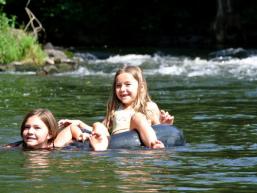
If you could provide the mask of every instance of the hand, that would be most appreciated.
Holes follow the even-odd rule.
[[[159,140],[154,141],[156,142],[151,143],[151,147],[152,149],[156,149],[165,148],[165,145]]]
[[[77,140],[80,141],[84,142],[85,141],[90,138],[90,134],[86,133],[81,133],[81,134]]]
[[[61,127],[59,126],[64,127],[66,127],[72,124],[78,126],[79,128],[82,123],[80,120],[74,120],[66,119],[62,119],[58,121],[58,126]]]
[[[174,116],[172,116],[168,113],[170,112],[164,112],[166,111],[162,110],[160,112],[160,123],[163,124],[168,124],[172,125],[174,121]]]
[[[72,125],[72,120],[66,119],[62,119],[58,121],[58,124],[59,128],[64,128],[70,125],[71,123]]]

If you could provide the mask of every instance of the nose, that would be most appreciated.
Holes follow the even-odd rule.
[[[27,127],[28,133],[33,133],[34,132],[34,128],[33,127],[29,127],[28,129]]]
[[[121,85],[120,89],[121,91],[125,91],[125,85]]]

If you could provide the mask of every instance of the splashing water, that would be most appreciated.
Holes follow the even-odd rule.
[[[98,59],[97,56],[91,57],[78,70],[73,72],[65,73],[65,75],[74,75],[81,76],[93,74],[112,74],[119,68],[125,65],[134,65],[139,66],[143,69],[145,74],[153,75],[156,74],[166,75],[188,77],[186,78],[195,77],[221,77],[242,79],[251,80],[257,80],[257,55],[253,52],[248,51],[249,54],[243,58],[235,57],[233,56],[215,55],[215,57],[209,58],[197,56],[193,57],[185,56],[177,56],[169,54],[167,55],[163,55],[159,53],[156,53],[152,55],[146,54],[134,54],[116,55],[112,55],[106,58],[102,59]]]

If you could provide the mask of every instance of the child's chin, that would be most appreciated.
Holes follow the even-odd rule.
[[[26,147],[31,148],[33,148],[37,145],[35,143],[31,142],[26,142]]]
[[[130,99],[124,99],[120,101],[123,103],[121,104],[128,105],[132,103]]]

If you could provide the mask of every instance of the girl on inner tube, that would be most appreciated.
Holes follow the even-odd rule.
[[[155,149],[158,148],[164,148],[164,144],[159,140],[158,140],[154,131],[151,125],[163,123],[169,124],[173,124],[174,117],[169,115],[169,113],[162,111],[160,111],[156,103],[151,100],[147,90],[147,84],[143,76],[142,70],[136,66],[126,66],[123,68],[118,70],[114,78],[112,91],[112,95],[108,103],[106,116],[103,123],[98,122],[93,124],[93,128],[92,135],[90,139],[91,144],[94,150],[99,151],[108,149],[109,139],[109,131],[112,135],[134,129],[138,131],[139,135],[145,146]]]

